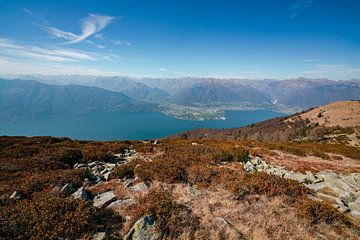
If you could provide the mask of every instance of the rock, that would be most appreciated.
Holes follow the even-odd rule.
[[[194,142],[192,142],[192,146],[195,146],[200,145],[198,143]]]
[[[350,212],[353,216],[360,217],[360,197],[359,197],[355,200],[357,201],[351,202],[349,203],[348,206],[350,210]]]
[[[9,198],[15,200],[21,200],[26,199],[26,196],[20,192],[18,191],[14,191],[10,196]]]
[[[353,188],[345,182],[340,178],[335,180],[330,181],[326,181],[327,184],[329,188],[335,192],[338,196],[342,197],[346,197],[352,192],[356,190]]]
[[[68,183],[66,184],[61,188],[59,192],[61,193],[70,194],[74,192],[75,192],[75,190],[72,183]]]
[[[326,187],[328,185],[324,182],[319,182],[321,183],[308,184],[305,186],[312,190],[316,192],[317,192],[322,189]]]
[[[297,181],[301,183],[305,182],[306,178],[306,175],[300,173],[296,173],[291,171],[288,171],[285,175],[284,177],[290,179]]]
[[[251,163],[255,165],[259,165],[263,163],[262,162],[261,158],[257,157],[255,157],[255,158],[250,160]]]
[[[109,179],[109,175],[110,177],[111,172],[107,172],[103,174],[103,179],[106,181],[110,180]]]
[[[140,192],[144,192],[148,190],[148,187],[146,183],[144,182],[140,182],[142,183],[139,183],[129,188],[132,189],[133,191]]]
[[[99,174],[103,175],[108,172],[108,169],[105,168],[99,172],[101,173]]]
[[[88,164],[89,167],[93,167],[98,165],[102,165],[103,163],[99,161],[94,161],[96,162],[92,162]]]
[[[140,240],[138,239],[145,240],[155,240],[160,239],[160,234],[155,232],[154,231],[155,220],[154,217],[150,216],[144,216],[137,220],[136,222],[129,232],[124,238],[126,240]]]
[[[134,185],[133,180],[129,179],[125,180],[125,182],[123,184],[124,187],[127,188],[132,187]]]
[[[339,177],[337,173],[331,172],[319,172],[321,173],[317,174],[318,178],[324,179],[322,180],[324,181],[328,181],[326,182],[337,180]]]
[[[134,204],[136,202],[133,199],[129,198],[130,199],[118,200],[117,200],[109,204],[106,208],[110,209],[111,208],[122,206],[126,206]]]
[[[105,232],[99,232],[95,234],[94,234],[91,239],[94,240],[107,240],[108,238],[107,233]]]
[[[254,165],[249,161],[245,163],[243,167],[245,171],[250,172],[256,171],[256,169]]]
[[[71,195],[74,199],[78,199],[89,200],[91,196],[89,192],[87,191],[82,187],[80,188]]]
[[[191,197],[197,196],[201,194],[201,191],[200,190],[193,187],[189,187],[191,186],[187,187],[187,194]]]
[[[116,197],[113,191],[108,191],[100,194],[94,198],[93,202],[93,206],[100,208],[106,206],[116,199]]]
[[[315,183],[317,180],[311,171],[306,171],[306,177],[305,181],[309,183]]]
[[[84,168],[88,167],[88,165],[83,163],[79,163],[81,164],[75,164],[74,167],[78,169],[80,168]]]

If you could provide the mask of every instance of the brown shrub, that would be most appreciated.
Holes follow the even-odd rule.
[[[349,222],[344,214],[340,212],[334,207],[330,204],[325,202],[321,202],[315,201],[308,199],[306,199],[303,201],[298,205],[297,212],[298,215],[308,220],[313,224],[318,224],[322,223],[331,224],[344,224],[349,225]]]
[[[71,199],[52,196],[38,196],[30,201],[19,201],[0,208],[0,231],[2,234],[3,239],[57,239],[62,238],[73,239],[77,238],[86,233],[92,232],[96,229],[98,210],[92,207],[91,203]]]
[[[235,147],[237,148],[232,148],[228,150],[220,149],[215,150],[213,153],[213,158],[215,162],[215,163],[226,162],[242,162],[247,160],[248,156],[248,151],[241,147]]]
[[[233,192],[238,199],[242,199],[248,195],[259,194],[264,194],[268,196],[273,196],[284,195],[290,197],[290,199],[296,199],[305,197],[309,190],[302,185],[296,181],[282,178],[278,176],[259,172],[260,173],[252,173],[234,174],[230,171],[228,171],[221,177],[219,182],[232,192]]]
[[[132,206],[130,212],[132,211],[133,215],[136,216],[134,220],[137,220],[140,216],[147,215],[152,215],[156,220],[156,226],[157,230],[161,233],[163,239],[176,239],[185,231],[187,231],[190,237],[190,239],[194,239],[194,235],[196,231],[200,225],[199,219],[193,215],[191,209],[190,209],[184,205],[176,203],[173,199],[172,195],[167,191],[161,188],[157,190],[150,192],[146,197],[139,200],[139,204]]]
[[[132,178],[135,176],[135,167],[141,163],[143,162],[139,160],[134,160],[134,161],[127,163],[121,165],[116,167],[112,173],[110,174],[109,178],[112,179]]]
[[[7,179],[0,182],[0,195],[4,194],[7,195],[11,194],[12,192],[16,190],[21,192],[29,197],[35,192],[39,192],[47,189],[49,190],[55,186],[62,186],[67,183],[72,183],[75,188],[80,187],[83,181],[87,176],[86,172],[82,170],[69,170],[58,170],[35,173],[27,173],[17,177],[13,179]]]

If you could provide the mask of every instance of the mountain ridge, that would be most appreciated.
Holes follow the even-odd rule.
[[[4,122],[9,121],[20,120],[26,118],[36,118],[44,116],[74,113],[82,113],[94,111],[148,111],[156,108],[156,105],[134,100],[122,93],[114,92],[95,87],[89,87],[76,85],[58,86],[36,82],[29,80],[0,80],[0,121]]]

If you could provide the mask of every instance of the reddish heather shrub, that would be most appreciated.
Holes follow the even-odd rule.
[[[0,230],[2,239],[75,239],[86,233],[92,232],[96,229],[98,210],[91,205],[91,203],[78,200],[74,200],[70,198],[64,198],[52,196],[37,196],[32,200],[26,200],[20,201],[0,207]]]
[[[322,202],[314,201],[309,199],[305,199],[299,204],[298,205],[298,215],[304,218],[309,220],[312,224],[318,224],[322,223],[331,224],[344,224],[349,225],[349,221],[345,215],[337,210],[335,207],[330,204],[326,202]]]

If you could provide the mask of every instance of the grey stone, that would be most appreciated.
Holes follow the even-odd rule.
[[[107,172],[103,174],[103,179],[106,181],[108,181],[110,176],[111,172]]]
[[[350,213],[354,216],[360,217],[360,197],[358,198],[353,202],[350,202],[348,205],[348,206],[351,211]]]
[[[126,240],[155,240],[160,239],[160,234],[155,232],[154,234],[155,227],[154,229],[155,221],[154,217],[150,216],[144,216],[137,220],[136,222],[133,226],[129,232],[124,238]]]
[[[193,187],[188,186],[186,190],[187,190],[187,194],[192,197],[197,196],[201,194],[201,191],[200,190]]]
[[[107,240],[108,238],[107,233],[105,232],[99,232],[97,233],[92,236],[92,240]]]
[[[323,180],[328,182],[329,181],[337,180],[339,177],[337,173],[331,172],[319,172],[321,173],[317,174],[318,178],[322,178]]]
[[[90,167],[94,167],[98,165],[102,165],[103,163],[99,161],[94,161],[96,162],[92,162],[87,165]]]
[[[146,183],[144,182],[140,182],[142,183],[139,183],[129,188],[132,189],[134,191],[139,192],[143,192],[148,190],[148,187]]]
[[[95,197],[93,201],[93,206],[96,207],[101,208],[108,205],[109,204],[117,198],[113,192],[114,191],[108,191],[100,194]]]
[[[26,198],[26,196],[20,192],[18,191],[14,191],[10,196],[9,198],[12,199],[17,200],[21,200]]]
[[[100,173],[102,175],[103,175],[108,172],[108,169],[104,168]]]
[[[261,158],[257,157],[255,157],[255,158],[250,160],[251,163],[255,165],[263,164],[262,163],[262,162]]]
[[[74,199],[78,199],[89,200],[91,196],[89,192],[87,191],[82,187],[80,188],[71,195]]]
[[[81,164],[77,164],[73,165],[75,166],[75,168],[79,169],[80,168],[84,168],[88,167],[88,165],[83,163],[79,163]]]
[[[134,204],[136,202],[133,199],[129,198],[130,199],[118,200],[117,200],[109,204],[106,208],[110,208],[108,209],[121,206],[126,206]]]
[[[134,185],[133,180],[129,179],[125,180],[125,182],[123,184],[124,187],[127,188],[128,188]]]
[[[308,184],[305,186],[312,190],[316,192],[317,192],[322,189],[326,187],[328,185],[324,182],[319,182],[321,183]]]
[[[315,177],[311,171],[306,171],[306,180],[305,180],[306,182],[315,183],[317,179]]]
[[[254,165],[249,161],[245,163],[243,167],[246,171],[251,172],[255,171],[256,169]]]
[[[68,183],[66,184],[60,189],[60,193],[65,193],[70,194],[74,192],[75,192],[75,190],[72,183]]]

